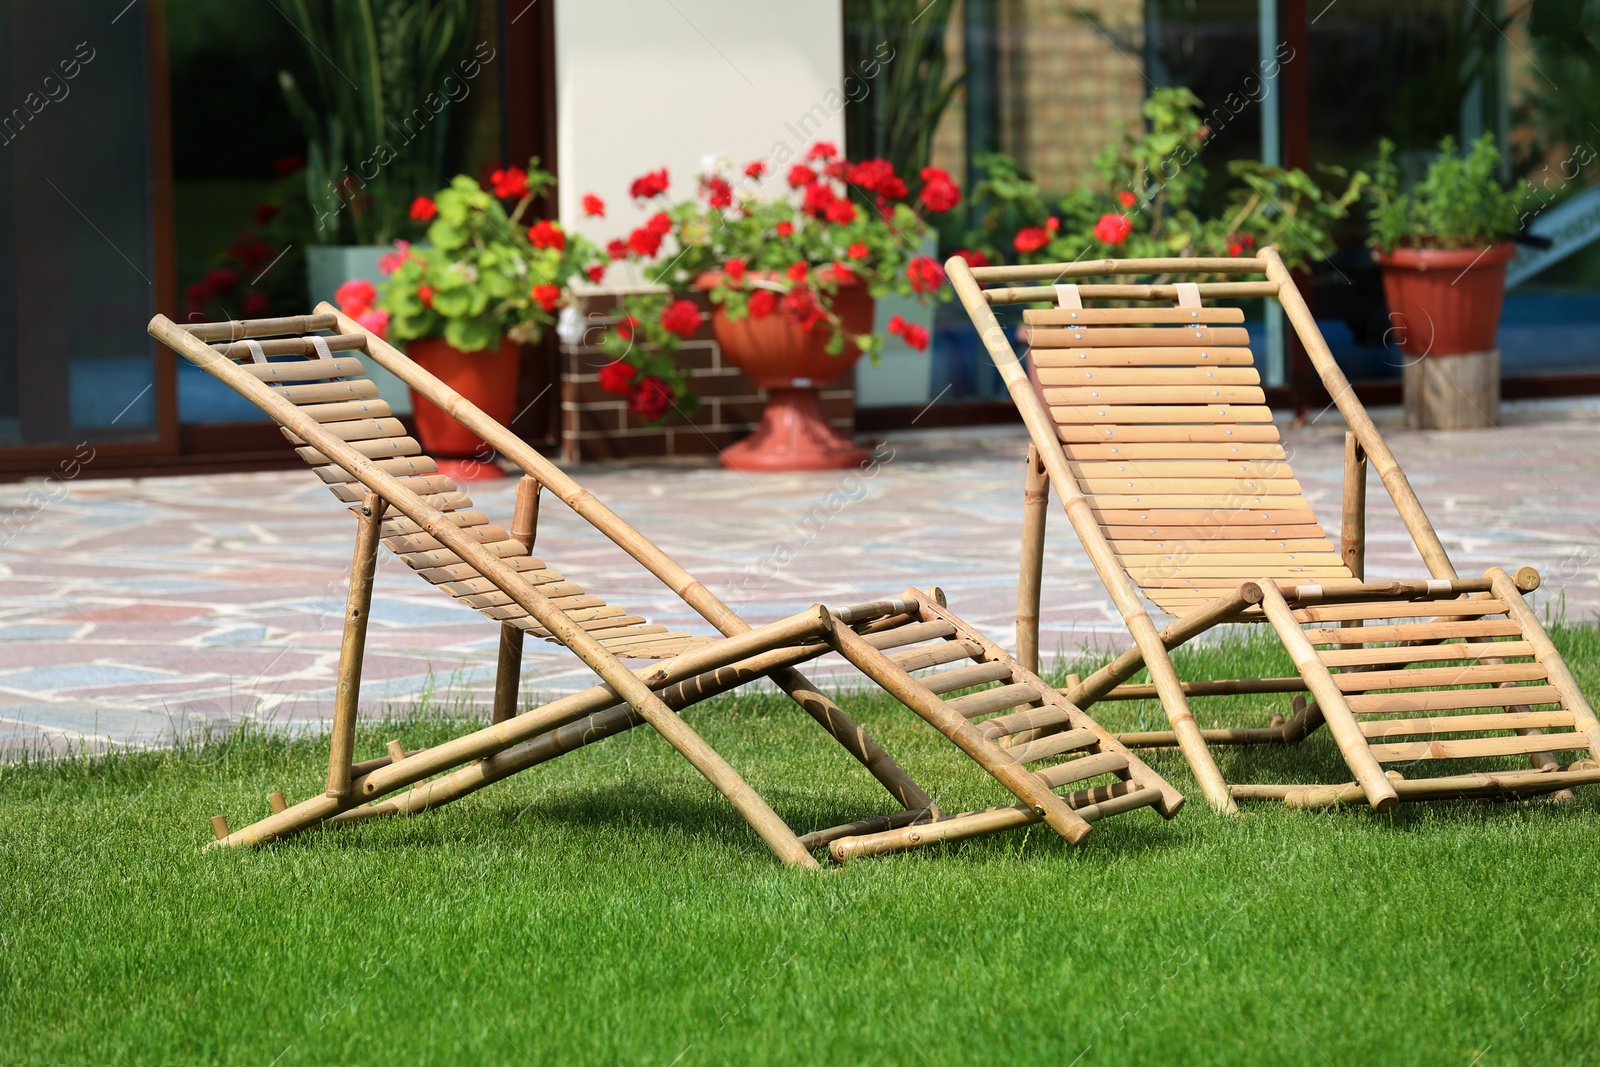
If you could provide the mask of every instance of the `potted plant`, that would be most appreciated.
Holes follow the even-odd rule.
[[[672,353],[698,329],[702,313],[687,295],[704,292],[711,306],[711,327],[724,355],[769,394],[758,430],[722,453],[723,466],[744,470],[813,470],[857,466],[867,454],[832,430],[823,418],[817,391],[847,374],[862,354],[876,354],[884,340],[873,328],[875,300],[893,293],[928,299],[942,288],[944,273],[934,258],[916,251],[930,227],[923,214],[948,211],[959,202],[959,190],[946,172],[930,166],[920,171],[916,195],[886,160],[849,161],[830,143],[818,142],[799,161],[753,162],[736,171],[722,160],[698,178],[698,197],[671,203],[666,198],[670,182],[665,168],[634,181],[629,192],[640,206],[657,209],[643,225],[607,248],[613,258],[641,263],[648,278],[668,291],[624,298],[619,324],[601,342],[614,361],[600,372],[602,387],[629,397],[629,408],[647,421],[660,421],[673,405],[688,415],[697,401]],[[917,351],[927,350],[928,330],[897,315],[885,328]]]
[[[1143,104],[1143,121],[1132,123],[1095,158],[1098,183],[1082,185],[1053,203],[1045,198],[1036,182],[1011,157],[997,153],[982,154],[976,159],[986,176],[972,191],[976,223],[959,254],[971,262],[1049,263],[1114,256],[1119,258],[1243,256],[1266,244],[1274,244],[1287,264],[1298,266],[1333,249],[1331,227],[1346,216],[1367,182],[1366,174],[1325,167],[1345,188],[1336,194],[1326,191],[1304,171],[1282,168],[1247,159],[1229,162],[1230,185],[1222,211],[1207,211],[1200,200],[1209,180],[1201,157],[1210,132],[1198,112],[1200,101],[1189,89],[1179,87],[1155,89]]]
[[[519,344],[536,342],[567,302],[570,279],[582,271],[597,281],[604,268],[599,250],[579,236],[567,234],[557,222],[541,219],[527,225],[522,217],[535,197],[555,180],[533,161],[528,169],[506,168],[493,172],[490,191],[468,176],[458,176],[435,196],[416,198],[410,214],[427,225],[427,246],[398,241],[378,264],[385,279],[380,291],[363,278],[347,281],[336,293],[340,309],[380,335],[405,343],[407,355],[498,421],[508,424],[514,416]],[[490,455],[487,445],[426,398],[412,392],[413,415],[423,446],[446,473],[463,480],[499,476],[499,469],[483,461]]]
[[[1447,136],[1439,143],[1439,154],[1409,193],[1401,192],[1392,141],[1381,140],[1372,188],[1371,245],[1381,269],[1394,335],[1401,350],[1411,356],[1449,356],[1493,350],[1504,298],[1506,265],[1513,258],[1519,218],[1515,197],[1495,178],[1500,156],[1492,134],[1484,134],[1463,157],[1457,153],[1454,139]]]
[[[443,179],[452,102],[465,100],[484,64],[495,57],[487,44],[467,55],[467,46],[478,20],[478,0],[293,0],[280,8],[305,42],[312,80],[302,87],[287,70],[278,74],[285,101],[306,137],[305,192],[312,213],[312,243],[306,251],[311,304],[329,298],[335,286],[352,278],[376,279],[376,262],[392,241],[407,232],[409,207],[417,196],[437,188]]]

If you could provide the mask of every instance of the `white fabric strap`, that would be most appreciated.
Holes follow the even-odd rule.
[[[331,360],[334,358],[325,338],[320,335],[312,335],[307,338],[316,350],[320,359],[325,360]]]
[[[1058,308],[1079,310],[1083,307],[1077,284],[1056,284],[1055,288]]]
[[[1177,307],[1182,308],[1200,308],[1202,304],[1198,284],[1191,282],[1180,282],[1175,284],[1178,300]]]
[[[267,363],[267,358],[260,343],[253,339],[245,339],[244,342],[251,352],[254,363],[261,364]]]

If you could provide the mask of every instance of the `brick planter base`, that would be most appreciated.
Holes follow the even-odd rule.
[[[563,458],[576,461],[705,456],[710,457],[751,432],[759,422],[766,397],[738,369],[723,361],[707,321],[679,351],[679,363],[691,370],[690,385],[701,398],[700,408],[690,420],[674,412],[661,427],[650,427],[627,411],[625,398],[605,392],[598,383],[598,371],[610,358],[591,343],[561,344],[560,359]],[[844,435],[854,434],[854,393],[850,378],[820,393],[824,413],[830,425]],[[591,328],[585,342],[598,341],[601,331],[615,321],[616,298],[601,296],[587,299],[587,312]],[[703,297],[694,297],[704,312],[708,307]]]

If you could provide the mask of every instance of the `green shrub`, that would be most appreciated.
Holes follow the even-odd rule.
[[[1459,156],[1454,138],[1447,136],[1439,142],[1439,155],[1430,165],[1424,177],[1407,193],[1400,192],[1398,170],[1393,160],[1394,144],[1386,138],[1381,141],[1371,183],[1370,244],[1382,253],[1401,247],[1463,248],[1500,243],[1517,233],[1519,216],[1514,193],[1502,188],[1495,174],[1501,156],[1490,132],[1477,139],[1467,154]]]

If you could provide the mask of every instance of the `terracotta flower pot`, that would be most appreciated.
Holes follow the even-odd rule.
[[[1506,266],[1515,253],[1514,243],[1508,242],[1487,249],[1400,248],[1375,256],[1382,269],[1384,286],[1395,337],[1402,351],[1411,356],[1444,356],[1484,351],[1494,347],[1504,301]]]
[[[711,318],[712,329],[725,357],[768,393],[768,401],[756,431],[721,453],[721,464],[729,469],[757,471],[840,470],[865,463],[869,453],[832,429],[822,413],[818,391],[848,374],[861,355],[859,347],[849,341],[838,356],[826,352],[830,332],[822,322],[809,329],[779,309],[759,319],[749,314],[733,322],[721,306],[715,306]],[[859,281],[839,286],[831,305],[848,335],[870,333],[874,324],[874,300]],[[707,274],[696,280],[698,288],[711,288],[719,275]]]
[[[514,415],[518,367],[518,345],[507,337],[496,348],[473,352],[461,352],[439,338],[408,341],[405,352],[411,359],[501,424],[508,424]],[[432,402],[412,389],[413,415],[424,451],[438,461],[441,472],[460,482],[504,477],[502,470],[492,462],[493,448]]]

